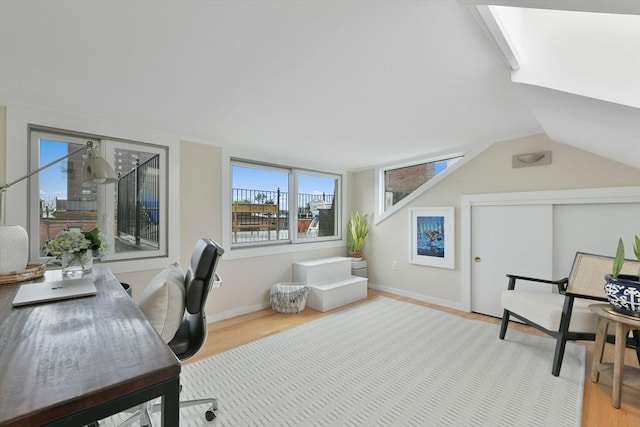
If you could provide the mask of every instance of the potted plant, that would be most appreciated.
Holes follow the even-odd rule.
[[[640,317],[640,278],[638,274],[620,274],[625,261],[625,253],[623,241],[619,239],[618,245],[611,274],[605,274],[605,292],[614,311],[624,314]],[[640,238],[636,235],[634,241],[634,253],[636,258],[640,263]],[[640,274],[640,271],[635,272]]]
[[[347,237],[348,253],[350,257],[358,258],[362,258],[362,251],[366,237],[368,236],[369,229],[368,218],[368,214],[362,215],[357,211],[351,215],[347,230]]]

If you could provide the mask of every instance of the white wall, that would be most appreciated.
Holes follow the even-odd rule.
[[[370,286],[410,297],[451,307],[463,309],[461,266],[461,237],[460,196],[464,194],[513,192],[564,189],[610,187],[639,185],[640,170],[565,145],[552,142],[544,134],[510,141],[496,143],[419,197],[398,213],[372,227],[364,252],[367,260]],[[409,218],[408,209],[418,207],[435,207],[440,206],[456,206],[456,261],[454,270],[415,265],[409,263]],[[552,165],[511,169],[512,154],[552,150]],[[373,194],[375,179],[372,169],[353,174],[350,192],[361,194]],[[363,198],[353,207],[365,211],[374,211],[373,199]],[[398,272],[392,269],[392,261],[398,261]]]
[[[344,242],[331,242],[333,247],[325,247],[321,244],[307,244],[297,245],[294,251],[283,251],[291,247],[281,248],[275,247],[249,250],[253,255],[248,257],[235,254],[231,255],[231,250],[227,249],[218,266],[218,273],[222,276],[223,284],[221,288],[213,290],[207,304],[208,321],[230,317],[262,309],[269,305],[269,291],[272,285],[279,282],[288,282],[292,280],[292,266],[294,262],[326,257],[347,255]],[[220,148],[205,144],[188,142],[181,142],[181,231],[182,253],[181,262],[184,267],[189,261],[191,248],[199,237],[210,237],[223,245],[224,222],[223,185],[230,185],[229,178],[222,175],[229,169],[224,164],[228,159]]]
[[[318,248],[319,245],[299,245],[292,251],[276,253],[278,248],[257,250],[249,249],[255,256],[239,256],[228,249],[220,260],[217,271],[222,278],[222,287],[212,290],[206,306],[209,321],[222,319],[259,310],[269,306],[269,291],[272,285],[279,282],[288,282],[292,280],[292,266],[294,262],[333,256],[344,256],[346,252],[345,244],[339,242],[332,247]],[[222,175],[229,169],[224,167],[227,157],[219,147],[197,142],[184,141],[180,142],[180,243],[182,250],[179,261],[185,269],[190,260],[191,251],[196,240],[202,237],[212,238],[222,245],[224,232],[223,219],[223,186],[229,184],[229,179]],[[132,285],[134,298],[138,298],[147,282],[157,274],[157,270],[117,274],[119,279]]]
[[[638,185],[639,170],[564,145],[551,142],[544,136],[535,136],[494,145],[414,201],[403,211],[374,226],[364,249],[368,261],[370,284],[421,299],[451,306],[459,305],[460,285],[460,211],[456,210],[456,270],[447,270],[408,264],[408,208],[424,206],[460,206],[460,194]],[[122,128],[112,124],[9,105],[6,110],[7,164],[0,164],[0,177],[5,173],[8,181],[26,173],[27,157],[27,127],[29,123],[142,141],[161,142],[170,147],[171,191],[172,227],[179,229],[172,240],[169,259],[158,259],[152,267],[140,267],[139,263],[130,263],[114,269],[119,280],[132,284],[136,297],[161,267],[174,259],[187,264],[195,239],[204,236],[220,240],[223,232],[221,195],[223,182],[224,158],[220,149],[206,144],[186,142],[172,135],[159,135],[139,129]],[[210,321],[265,308],[268,304],[268,291],[275,282],[292,280],[292,262],[346,254],[344,242],[332,247],[300,245],[294,252],[278,253],[263,251],[261,255],[249,257],[223,257],[218,270],[223,278],[223,287],[213,291],[207,307]],[[375,179],[373,169],[348,174],[344,217],[357,209],[364,213],[373,212]],[[511,170],[511,155],[542,150],[552,150],[553,165]],[[8,220],[26,226],[26,186],[21,190],[19,184],[9,190]],[[399,271],[393,271],[390,266],[393,260],[399,261]]]
[[[182,266],[187,266],[196,240],[201,237],[209,237],[221,243],[223,230],[223,187],[224,158],[220,148],[206,144],[184,141],[178,136],[120,126],[110,123],[17,105],[6,105],[6,123],[4,127],[0,116],[0,134],[6,135],[6,162],[0,163],[0,177],[5,175],[8,182],[27,173],[28,139],[28,125],[32,124],[144,142],[155,143],[169,147],[169,192],[170,236],[169,257],[142,261],[127,261],[106,263],[120,281],[132,285],[134,299],[138,298],[146,285],[163,267],[174,261],[179,261]],[[238,257],[223,256],[218,269],[223,278],[223,287],[213,291],[206,308],[210,320],[220,319],[268,307],[268,294],[272,285],[279,282],[292,280],[292,263],[316,258],[346,255],[345,242],[329,242],[329,244],[309,244],[301,245],[286,253],[264,250],[258,256]],[[19,224],[27,228],[27,191],[26,182],[12,186],[7,195],[7,224]],[[0,137],[0,151],[4,147]]]

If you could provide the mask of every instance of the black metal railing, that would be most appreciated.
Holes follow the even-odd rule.
[[[159,229],[160,211],[159,202],[160,186],[158,173],[159,167],[159,155],[155,155],[141,164],[137,161],[133,170],[120,177],[118,184],[117,205],[117,224],[116,237],[133,241],[139,248],[142,244],[159,248]]]
[[[236,203],[277,204],[282,214],[287,214],[289,206],[289,193],[281,191],[279,188],[275,190],[262,190],[250,189],[232,188],[232,201]],[[323,205],[328,207],[332,205],[334,196],[333,194],[320,193],[299,193],[297,197],[298,214],[302,217],[310,217],[315,205]]]
[[[289,219],[289,193],[282,191],[278,188],[274,190],[267,190],[232,188],[232,200],[234,204],[242,203],[251,204],[273,204],[278,206],[278,222],[273,221],[273,214],[267,214],[259,212],[251,213],[245,212],[233,214],[238,227],[234,227],[234,242],[252,242],[266,240],[288,239]],[[301,193],[297,195],[298,218],[312,218],[318,214],[319,209],[327,209],[332,206],[334,194]],[[267,224],[277,224],[277,230],[271,228],[263,233],[258,232]],[[248,232],[241,236],[238,229]]]
[[[232,201],[238,203],[272,204],[278,205],[280,210],[288,211],[288,196],[286,192],[281,192],[279,188],[274,191],[250,189],[242,189],[234,188],[233,190]]]

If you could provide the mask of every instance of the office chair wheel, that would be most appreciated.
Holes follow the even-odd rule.
[[[207,421],[213,421],[216,417],[216,415],[214,411],[212,410],[207,410],[205,413],[205,417]]]

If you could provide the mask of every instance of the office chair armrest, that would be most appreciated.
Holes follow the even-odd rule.
[[[557,288],[559,293],[563,293],[566,289],[566,285],[568,284],[568,278],[564,278],[559,280],[550,280],[516,275],[510,274],[505,275],[509,278],[508,290],[515,290],[515,285],[517,280],[521,280],[540,283],[555,285]]]

